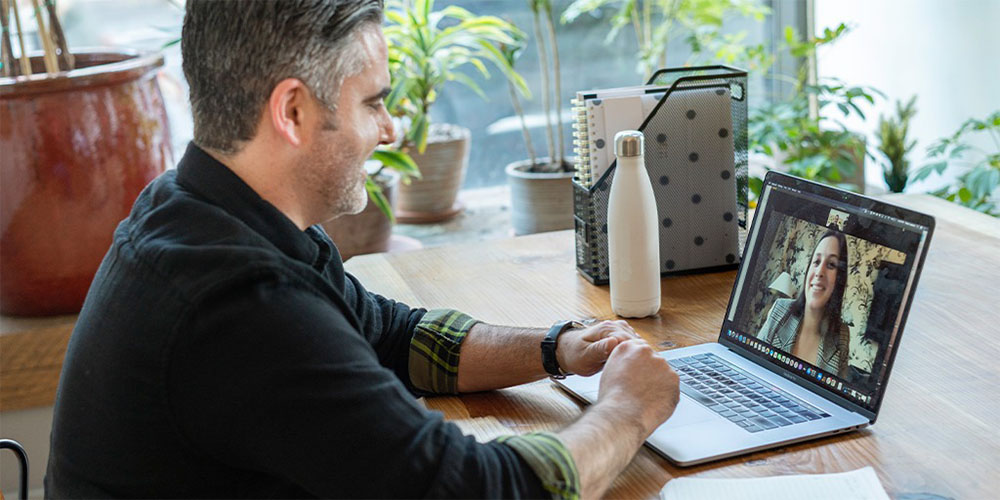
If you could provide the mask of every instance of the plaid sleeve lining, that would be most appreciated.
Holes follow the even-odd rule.
[[[460,350],[461,344],[470,330],[478,321],[458,311],[449,309],[433,309],[428,311],[418,323],[411,338],[408,369],[412,385],[423,391],[436,394],[455,394],[459,391],[457,382]]]
[[[542,432],[537,432],[516,436],[503,436],[496,441],[511,447],[529,464],[541,481],[545,489],[552,494],[554,499],[578,500],[580,496],[580,480],[575,463],[567,448],[555,434]]]

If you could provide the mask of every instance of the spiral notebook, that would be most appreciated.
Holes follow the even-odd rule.
[[[713,170],[733,169],[732,122],[729,89],[723,86],[705,86],[676,89],[669,100],[657,110],[657,105],[667,91],[668,87],[648,85],[578,92],[573,102],[576,119],[573,123],[577,181],[586,187],[592,187],[607,171],[615,160],[613,148],[614,135],[623,130],[640,130],[654,111],[674,117],[678,127],[684,131],[676,138],[662,134],[657,137],[663,160],[668,158],[662,151],[681,148],[690,151],[713,151]],[[724,130],[729,139],[725,147],[719,149],[715,135]],[[695,144],[703,138],[712,141],[711,145]],[[670,155],[683,163],[685,155]],[[698,153],[703,167],[707,160],[702,153]],[[703,114],[704,118],[692,119],[698,114]],[[647,152],[653,146],[647,143]]]

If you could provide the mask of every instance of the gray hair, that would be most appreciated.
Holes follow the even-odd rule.
[[[299,78],[317,99],[332,111],[344,78],[360,72],[365,66],[364,52],[353,45],[358,43],[357,30],[369,24],[380,25],[382,21],[383,0],[188,0],[183,26],[181,47],[184,73],[190,88],[190,99],[194,121],[194,142],[203,148],[229,154],[239,152],[241,142],[253,139],[263,108],[276,84],[286,78]]]

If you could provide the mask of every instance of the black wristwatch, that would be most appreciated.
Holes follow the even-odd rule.
[[[543,366],[546,371],[552,378],[563,379],[572,373],[563,371],[560,367],[557,359],[556,352],[558,337],[564,332],[572,328],[582,327],[583,325],[577,322],[570,320],[556,322],[550,329],[541,343],[542,361]]]

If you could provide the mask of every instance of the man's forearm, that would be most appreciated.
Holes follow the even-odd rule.
[[[542,364],[541,342],[549,330],[542,328],[528,328],[506,327],[477,323],[469,331],[461,347],[458,371],[458,392],[490,390],[534,381],[548,376]],[[584,327],[567,329],[558,337],[555,356],[561,370],[588,376],[600,371],[611,352],[618,343],[639,337],[625,321],[602,321]]]
[[[458,392],[471,392],[489,390],[521,384],[541,379],[547,375],[542,365],[540,344],[546,333],[547,329],[507,327],[478,323],[470,330],[461,347],[458,374]]]
[[[581,484],[581,498],[587,499],[602,497],[613,481],[628,465],[648,434],[639,420],[625,416],[611,404],[598,403],[590,408],[575,422],[557,434],[566,446],[575,461]]]

